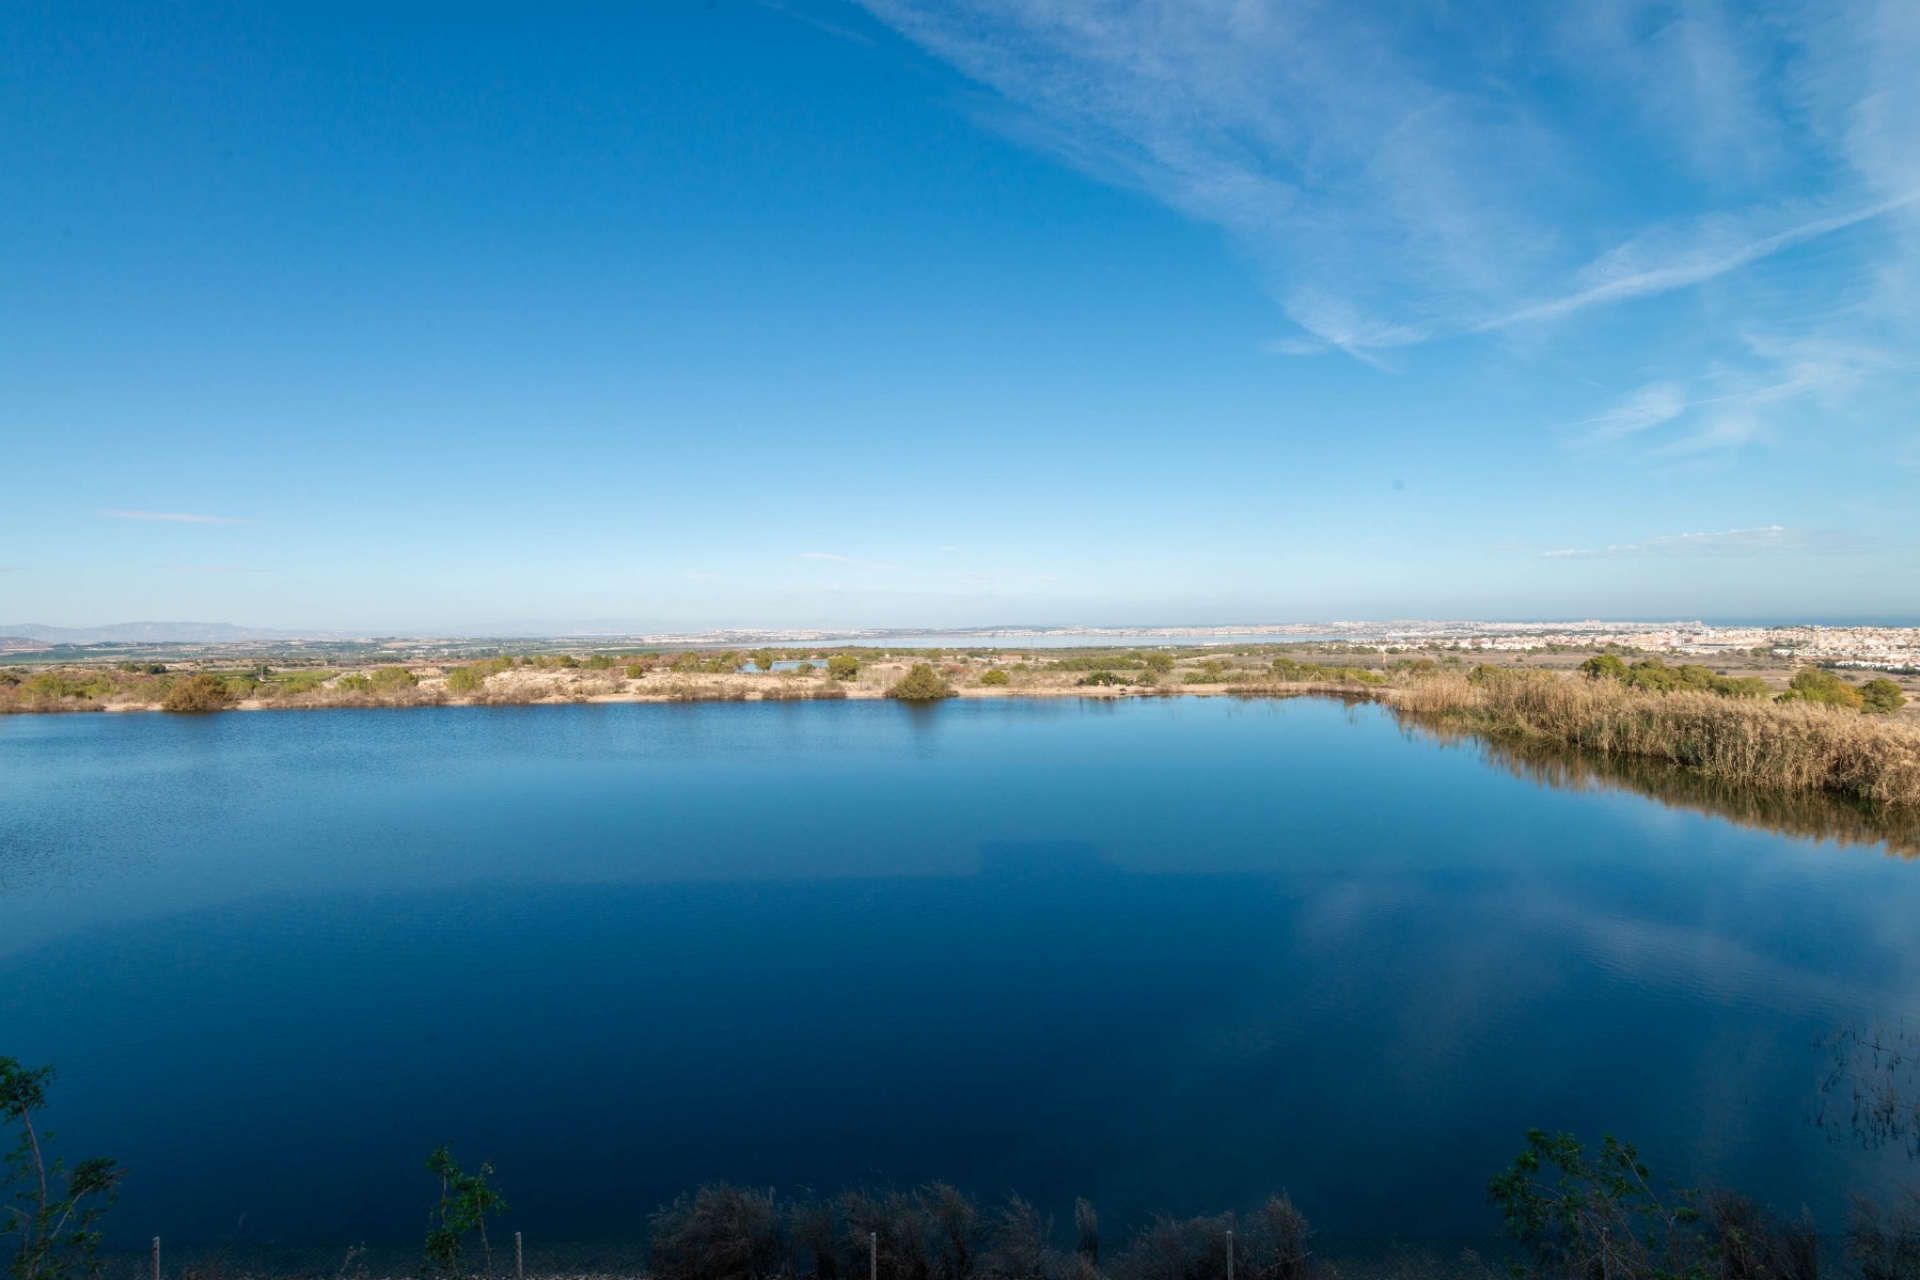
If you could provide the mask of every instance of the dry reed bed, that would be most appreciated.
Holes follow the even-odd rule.
[[[1795,792],[1818,792],[1900,809],[1920,809],[1920,731],[1891,719],[1810,704],[1727,698],[1705,693],[1646,693],[1609,682],[1516,671],[1477,681],[1450,674],[1424,678],[1379,694],[1404,722],[1464,729],[1489,737],[1552,742],[1609,755],[1669,761],[1735,785]]]

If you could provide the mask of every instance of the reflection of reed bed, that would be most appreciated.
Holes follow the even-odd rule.
[[[1627,790],[1673,806],[1703,811],[1747,827],[1793,837],[1831,840],[1843,845],[1883,845],[1904,858],[1920,858],[1920,811],[1905,807],[1867,804],[1824,793],[1779,791],[1732,783],[1665,760],[1608,754],[1536,739],[1489,739],[1459,728],[1415,723],[1416,730],[1448,743],[1471,743],[1490,762],[1532,782],[1567,790]]]
[[[1841,797],[1885,810],[1920,816],[1920,732],[1897,721],[1809,704],[1726,698],[1704,693],[1647,693],[1615,683],[1516,671],[1477,681],[1454,675],[1435,675],[1387,691],[1382,695],[1402,722],[1425,728],[1462,730],[1500,742],[1547,742],[1611,758],[1665,761],[1721,783],[1758,792]]]

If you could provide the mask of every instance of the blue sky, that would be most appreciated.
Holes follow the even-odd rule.
[[[722,0],[597,6],[121,5],[56,2],[0,10],[0,386],[9,481],[0,510],[0,620],[82,625],[151,618],[393,632],[527,628],[1237,622],[1404,617],[1910,618],[1920,613],[1920,6],[1884,3],[1253,3],[1248,0]]]

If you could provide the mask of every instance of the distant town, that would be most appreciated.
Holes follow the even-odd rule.
[[[959,629],[717,629],[697,632],[577,630],[540,635],[390,636],[258,630],[224,624],[136,623],[89,629],[16,624],[0,628],[0,651],[13,663],[93,661],[139,655],[229,659],[300,656],[329,662],[381,654],[393,660],[454,659],[511,650],[515,652],[754,647],[787,645],[936,648],[1221,646],[1289,644],[1345,644],[1386,652],[1417,649],[1498,652],[1617,649],[1698,657],[1771,656],[1821,664],[1905,672],[1920,670],[1920,627],[1794,625],[1716,626],[1697,621],[1627,622],[1592,620],[1565,622],[1495,622],[1464,620],[1347,621],[1175,627],[1008,626]]]

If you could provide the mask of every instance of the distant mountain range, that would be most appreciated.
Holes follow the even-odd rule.
[[[310,633],[244,627],[231,624],[182,621],[178,622],[132,622],[93,628],[56,627],[33,623],[0,624],[0,641],[16,638],[49,644],[214,643],[287,640],[319,638]]]

